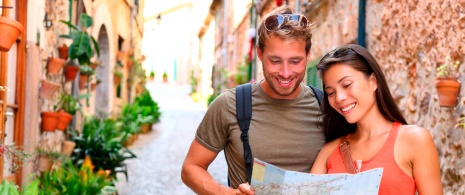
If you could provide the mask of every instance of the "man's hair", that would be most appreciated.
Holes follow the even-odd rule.
[[[377,81],[377,88],[375,91],[375,95],[376,103],[382,115],[388,120],[392,122],[399,122],[403,124],[407,124],[406,120],[405,120],[391,94],[385,77],[379,65],[373,56],[369,52],[367,49],[359,45],[353,44],[343,46],[339,47],[328,53],[321,59],[322,60],[316,65],[322,79],[327,70],[331,68],[333,65],[341,63],[350,66],[356,70],[362,72],[367,77],[374,75]],[[344,117],[329,105],[328,96],[324,90],[324,96],[322,105],[323,119],[323,129],[327,143],[342,136],[347,135],[356,131],[356,124],[349,124]],[[326,87],[323,83],[323,89]]]
[[[264,21],[270,16],[281,14],[295,14],[293,10],[286,5],[283,6],[279,7],[272,11],[264,17],[263,21],[260,25],[258,29],[258,35],[259,39],[258,42],[258,46],[261,51],[264,51],[265,46],[265,42],[269,37],[273,35],[283,40],[290,41],[295,41],[293,40],[301,41],[305,41],[305,46],[306,54],[310,53],[311,43],[312,32],[311,34],[312,25],[310,23],[305,27],[294,25],[295,21],[286,20],[278,29],[269,31],[265,28]]]

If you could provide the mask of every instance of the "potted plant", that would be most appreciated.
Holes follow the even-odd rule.
[[[165,71],[162,76],[163,81],[166,82],[168,81],[168,75],[166,71]]]
[[[67,35],[60,35],[60,37],[70,39],[73,41],[69,46],[69,56],[70,60],[77,59],[80,65],[87,64],[88,66],[91,62],[91,58],[94,56],[94,52],[99,58],[100,52],[97,41],[89,34],[87,33],[87,29],[93,25],[93,19],[88,15],[83,12],[80,16],[81,28],[78,26],[73,24],[69,21],[60,20],[60,22],[66,24],[70,29],[70,33]]]
[[[66,61],[63,59],[55,57],[51,56],[53,57],[49,57],[47,61],[47,73],[50,75],[58,74],[64,65],[65,65]]]
[[[123,73],[121,71],[117,70],[115,70],[114,73],[114,83],[115,85],[119,85],[121,81],[121,80],[123,77]]]
[[[79,72],[80,68],[79,66],[72,63],[67,63],[69,64],[64,67],[65,79],[66,82],[70,81],[74,81],[76,77],[78,72]]]
[[[63,46],[58,47],[59,57],[64,60],[67,60],[69,55],[68,53],[69,51],[69,47],[65,44],[61,45]]]
[[[59,115],[59,121],[57,126],[56,129],[61,130],[65,130],[68,125],[72,119],[74,114],[78,111],[80,110],[81,106],[77,97],[74,97],[73,95],[62,93],[57,104],[56,106],[55,104],[55,110],[57,110]]]
[[[458,71],[460,63],[458,60],[453,62],[449,56],[445,58],[445,62],[438,67],[437,68],[437,74],[436,81],[435,85],[437,89],[439,99],[439,103],[441,107],[455,107],[461,84],[458,78]]]
[[[80,71],[79,84],[79,89],[85,89],[85,88],[87,85],[89,77],[90,76],[94,74],[94,71],[90,66],[86,65],[81,65],[80,68],[79,73]]]
[[[46,111],[41,113],[42,120],[41,127],[42,131],[47,132],[54,132],[57,126],[59,117],[58,113],[50,111]]]
[[[44,79],[43,81],[42,79],[40,91],[39,93],[40,97],[44,98],[45,99],[50,99],[61,86],[59,83],[54,82],[47,80]]]
[[[150,81],[154,81],[155,74],[153,70],[150,72],[150,73],[149,77]]]
[[[23,25],[21,23],[7,17],[0,17],[0,46],[0,51],[7,52],[9,51],[16,40],[20,34],[24,29]]]
[[[13,143],[14,144],[2,144],[0,141],[0,156],[3,160],[4,163],[8,164],[8,170],[13,173],[14,173],[23,165],[32,159],[33,155],[25,152],[25,151]]]

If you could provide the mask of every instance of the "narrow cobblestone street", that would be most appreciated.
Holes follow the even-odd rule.
[[[129,148],[136,154],[138,158],[127,161],[128,167],[128,179],[127,183],[123,174],[118,175],[119,182],[117,184],[119,195],[126,195],[171,194],[179,195],[196,194],[182,183],[180,175],[182,164],[191,142],[195,135],[196,128],[205,114],[206,107],[196,103],[189,97],[190,87],[191,86],[148,82],[146,87],[151,93],[153,98],[159,105],[162,112],[161,122],[153,126],[151,133],[140,135],[138,140]],[[224,158],[224,154],[220,153],[217,158],[210,167],[209,171],[215,179],[221,183],[227,184],[227,166]]]

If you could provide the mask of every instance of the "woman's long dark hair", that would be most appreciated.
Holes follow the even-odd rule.
[[[398,122],[406,125],[407,123],[400,111],[391,94],[383,73],[379,65],[373,56],[364,47],[354,44],[351,44],[342,46],[335,49],[324,56],[320,61],[317,66],[321,79],[327,70],[335,64],[343,63],[363,73],[368,77],[373,74],[376,78],[378,86],[375,93],[376,102],[382,115],[388,120],[392,122]],[[324,96],[322,105],[323,119],[323,130],[326,138],[326,142],[329,142],[342,136],[344,136],[355,132],[357,127],[355,123],[353,124],[348,123],[345,118],[329,105],[327,93],[324,90]],[[326,87],[323,83],[323,89]]]

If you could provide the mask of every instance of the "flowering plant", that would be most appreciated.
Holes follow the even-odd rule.
[[[14,144],[8,144],[8,145],[0,143],[0,155],[4,160],[4,162],[8,164],[8,170],[13,173],[17,171],[23,163],[29,161],[33,156],[33,154],[30,154],[25,152],[20,148]]]
[[[458,78],[458,71],[460,63],[461,62],[457,61],[453,62],[450,57],[451,56],[447,56],[445,59],[445,62],[438,67],[437,68],[437,77],[441,79],[447,79],[454,78]]]

